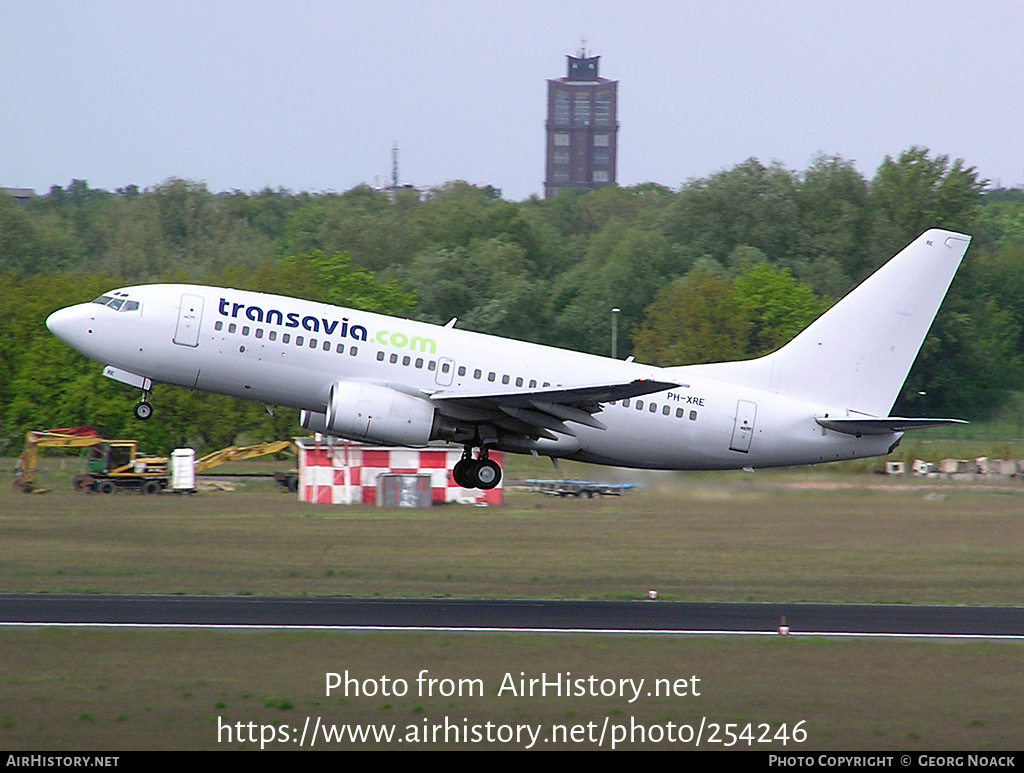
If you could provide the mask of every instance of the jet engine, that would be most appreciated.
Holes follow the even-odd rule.
[[[313,413],[303,414],[304,426],[315,431],[320,429],[319,417],[323,416],[323,429],[329,434],[386,445],[422,446],[435,439],[450,439],[455,433],[454,423],[439,414],[429,400],[375,384],[341,381],[331,387],[326,415]]]

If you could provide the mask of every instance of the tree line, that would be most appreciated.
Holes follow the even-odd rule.
[[[340,194],[275,191],[212,193],[201,183],[173,178],[151,188],[94,189],[79,179],[31,200],[24,208],[0,194],[0,395],[0,442],[17,442],[26,429],[91,423],[112,436],[136,436],[153,451],[186,444],[202,448],[287,436],[296,431],[293,413],[172,388],[155,390],[161,420],[142,424],[131,418],[132,390],[101,377],[98,367],[73,353],[44,329],[46,314],[70,303],[87,301],[118,285],[156,281],[208,283],[292,295],[443,324],[455,316],[463,328],[607,355],[613,307],[619,309],[619,355],[663,365],[757,356],[775,349],[924,230],[939,226],[972,234],[972,246],[912,373],[897,411],[983,419],[1021,384],[1024,349],[1024,191],[990,190],[967,163],[916,146],[883,161],[870,179],[841,157],[820,156],[799,172],[753,159],[672,190],[657,184],[564,191],[549,200],[505,201],[497,189],[451,182],[423,196],[412,190],[378,191],[362,185]]]

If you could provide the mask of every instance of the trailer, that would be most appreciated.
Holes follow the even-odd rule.
[[[592,481],[574,480],[540,480],[532,479],[525,481],[525,488],[536,493],[562,497],[597,498],[604,496],[619,496],[636,486],[630,483],[616,484]]]

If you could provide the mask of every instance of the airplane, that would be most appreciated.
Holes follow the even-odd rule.
[[[382,445],[423,447],[436,440],[461,444],[465,451],[451,474],[460,487],[488,489],[498,485],[503,471],[488,454],[495,450],[625,467],[678,470],[744,469],[821,463],[889,454],[907,430],[965,422],[888,416],[968,246],[970,236],[936,229],[925,232],[779,350],[754,360],[660,368],[455,329],[456,320],[440,326],[269,294],[186,284],[127,286],[50,314],[45,324],[59,339],[104,366],[104,375],[143,390],[133,414],[142,421],[151,417],[150,391],[154,382],[301,409],[301,425],[314,432]]]

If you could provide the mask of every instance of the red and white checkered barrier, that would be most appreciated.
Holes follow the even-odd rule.
[[[464,489],[453,481],[451,470],[462,457],[462,448],[432,448],[420,449],[367,446],[355,442],[332,439],[299,438],[295,440],[299,448],[299,468],[300,480],[298,494],[300,501],[317,504],[374,504],[376,500],[377,477],[383,473],[413,474],[426,473],[431,475],[433,504],[454,503],[501,505],[503,500],[501,484],[492,490]],[[500,464],[502,460],[500,453],[492,452],[489,456]]]

